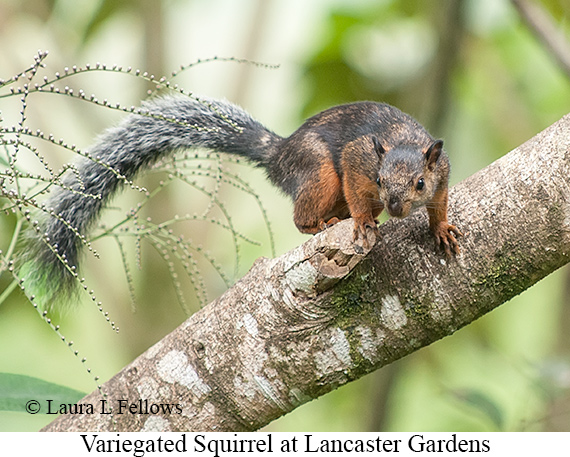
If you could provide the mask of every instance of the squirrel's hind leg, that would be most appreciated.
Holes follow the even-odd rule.
[[[341,182],[331,161],[330,165],[321,165],[317,176],[312,175],[309,179],[306,180],[306,185],[300,188],[294,203],[294,222],[301,233],[315,234],[335,224],[341,220],[349,217],[348,207],[344,199],[342,191]]]

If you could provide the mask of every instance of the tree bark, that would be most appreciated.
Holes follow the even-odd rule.
[[[62,415],[46,427],[45,431],[252,431],[301,405],[452,333],[515,296],[570,260],[570,114],[526,143],[451,189],[449,219],[465,233],[459,257],[447,259],[437,250],[429,229],[424,208],[403,220],[390,220],[380,227],[380,239],[368,253],[352,243],[353,221],[343,221],[277,259],[258,259],[249,273],[218,299],[194,315],[102,386],[113,415],[94,414]],[[144,414],[151,404],[180,404],[170,413]],[[81,401],[100,411],[101,393],[96,390]],[[119,399],[134,404],[134,414],[120,409]]]

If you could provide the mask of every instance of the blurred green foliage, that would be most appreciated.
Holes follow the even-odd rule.
[[[452,183],[463,179],[504,154],[566,114],[570,107],[570,79],[517,15],[508,0],[319,1],[272,0],[273,9],[290,12],[286,20],[256,15],[262,1],[243,1],[239,19],[258,34],[257,48],[226,48],[236,56],[276,62],[277,46],[264,49],[258,41],[289,43],[299,36],[304,37],[289,86],[264,88],[257,81],[278,79],[272,72],[248,77],[251,105],[288,113],[287,119],[271,128],[285,130],[325,107],[345,102],[367,99],[390,102],[413,115],[437,136],[443,138],[452,163]],[[271,424],[267,429],[289,431],[424,431],[570,430],[570,343],[565,336],[570,320],[568,309],[569,274],[566,268],[454,335],[302,407]],[[163,278],[152,270],[134,285],[147,285],[136,314],[132,315],[123,275],[113,272],[117,279],[108,286],[106,299],[122,329],[118,336],[111,334],[102,318],[83,306],[60,317],[65,334],[81,340],[81,346],[103,381],[185,318],[177,307],[166,307],[176,294],[148,278]],[[0,371],[33,375],[82,390],[92,390],[96,387],[68,351],[16,292],[0,308]],[[145,3],[92,1],[73,40],[60,47],[71,54],[57,57],[67,65],[87,50],[98,50],[97,59],[106,60],[105,47],[119,32],[111,27],[112,21],[131,22],[132,30],[119,38],[130,41],[135,51],[123,65],[137,65],[145,51],[136,47],[138,32],[153,25],[142,20]],[[231,2],[216,0],[208,3],[219,10],[208,17],[204,1],[163,1],[164,21],[173,21],[183,4],[192,4],[203,15],[194,20],[205,22],[215,33],[202,42],[188,43],[201,58],[210,57],[209,41],[236,43],[247,42],[237,27],[224,35],[223,17]],[[268,186],[259,172],[240,171],[264,197],[275,226],[278,253],[291,248],[302,240],[288,225],[290,206]],[[55,30],[54,36],[70,37],[59,28],[67,0],[29,0],[0,9],[12,13],[5,17]],[[569,0],[545,0],[537,3],[546,9],[568,40]],[[0,430],[34,430],[43,423],[22,413],[0,413]],[[80,112],[88,138],[109,122],[107,118]],[[12,216],[0,217],[0,248],[5,250],[16,222]],[[163,50],[172,54],[179,30],[165,27]],[[243,228],[256,235],[264,221],[251,219],[245,203]],[[250,264],[256,256],[270,253],[244,247],[241,263]],[[238,73],[221,66],[217,73],[227,80],[238,79]],[[227,206],[239,208],[244,202],[227,192]],[[188,201],[174,192],[174,212]],[[292,99],[290,108],[275,109],[273,102]],[[177,65],[187,63],[187,55],[169,55]],[[220,242],[203,230],[204,244]],[[156,264],[152,254],[145,254],[147,266]],[[185,86],[192,91],[197,80],[189,79]],[[280,62],[285,69],[294,66],[293,60]],[[75,132],[75,124],[64,126],[64,132]],[[315,22],[300,26],[305,15]],[[10,284],[1,277],[0,292]],[[15,58],[0,51],[0,60]],[[33,43],[32,51],[44,45]]]
[[[53,405],[68,404],[73,404],[77,402],[87,394],[85,392],[81,392],[59,385],[51,383],[35,378],[27,376],[5,373],[0,373],[0,411],[16,411],[26,413],[26,403],[31,400],[40,403],[39,413],[46,414],[49,410],[46,406],[49,400]],[[54,406],[53,411],[59,410]],[[35,413],[34,405],[31,405]]]

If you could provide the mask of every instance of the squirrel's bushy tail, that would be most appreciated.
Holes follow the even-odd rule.
[[[262,166],[269,160],[281,138],[267,129],[242,109],[228,102],[203,98],[197,99],[179,96],[169,96],[144,102],[138,114],[129,115],[119,125],[104,132],[89,152],[89,158],[81,159],[77,165],[77,173],[71,173],[65,178],[61,187],[54,191],[45,204],[45,212],[27,238],[26,253],[19,271],[20,277],[24,278],[26,290],[42,299],[44,308],[53,307],[52,301],[65,301],[76,288],[77,264],[89,229],[96,221],[101,210],[126,180],[132,180],[137,173],[146,169],[160,159],[181,149],[201,147],[245,157]]]

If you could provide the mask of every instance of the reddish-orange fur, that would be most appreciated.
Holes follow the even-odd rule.
[[[295,202],[294,213],[294,221],[298,229],[304,233],[314,234],[337,222],[342,219],[349,217],[349,213],[346,210],[346,203],[342,191],[340,178],[336,172],[332,160],[322,159],[315,181],[310,181],[301,189]]]
[[[373,147],[369,137],[361,137],[345,146],[341,155],[341,168],[343,172],[342,180],[337,172],[331,156],[323,155],[319,157],[320,162],[317,179],[304,187],[300,192],[295,202],[294,220],[299,230],[304,233],[314,234],[332,225],[342,219],[352,217],[355,221],[355,240],[361,234],[366,240],[366,228],[377,230],[376,219],[384,208],[378,197],[377,185],[375,181],[374,172],[377,168],[378,158],[373,151]]]

